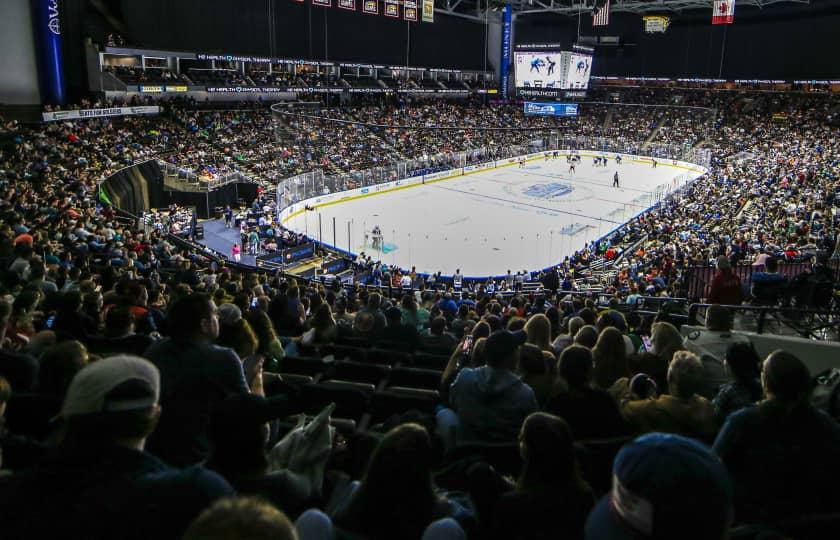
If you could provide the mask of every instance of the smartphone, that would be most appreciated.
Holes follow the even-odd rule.
[[[647,336],[641,336],[641,337],[645,351],[648,352],[652,350],[652,343],[649,337]]]

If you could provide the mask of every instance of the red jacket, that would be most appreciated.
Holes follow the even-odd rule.
[[[742,291],[740,279],[730,270],[726,271],[718,271],[712,279],[709,296],[707,300],[710,303],[728,305],[739,305],[742,301]]]

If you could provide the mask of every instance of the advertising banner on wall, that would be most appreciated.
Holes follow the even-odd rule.
[[[578,104],[574,103],[559,103],[537,102],[525,102],[524,109],[525,115],[570,117],[578,115]]]
[[[375,15],[379,13],[378,4],[378,0],[363,0],[363,12],[366,13]]]
[[[92,118],[115,116],[124,116],[150,114],[159,114],[161,108],[157,106],[138,106],[136,107],[121,107],[94,109],[72,110],[48,112],[42,113],[42,118],[44,122]]]
[[[417,2],[414,0],[404,0],[404,19],[408,21],[412,21],[416,22],[418,20],[417,7]]]
[[[384,0],[384,12],[385,16],[395,18],[400,18],[400,7],[399,2],[392,0]]]
[[[422,18],[423,22],[434,23],[434,0],[423,0],[422,7]]]
[[[509,75],[511,60],[512,38],[512,6],[507,3],[503,12],[501,53],[500,76],[501,92],[504,100],[508,98],[510,89],[509,80]]]
[[[61,30],[59,16],[59,5],[58,0],[35,0],[32,5],[33,23],[35,27],[35,35],[41,79],[42,94],[45,102],[59,105],[65,103],[65,85],[63,65]],[[5,51],[7,55],[11,51]]]

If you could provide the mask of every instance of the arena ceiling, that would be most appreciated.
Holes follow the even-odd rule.
[[[436,12],[483,21],[496,16],[492,12],[499,12],[506,3],[510,3],[517,14],[553,13],[572,16],[593,11],[594,0],[513,0],[444,0],[435,0]],[[713,0],[611,0],[611,13],[679,13],[684,11],[706,9],[711,10]],[[780,4],[810,4],[812,0],[736,0],[736,7],[755,7],[759,9]],[[489,4],[490,13],[485,12]],[[604,0],[596,0],[600,3]]]

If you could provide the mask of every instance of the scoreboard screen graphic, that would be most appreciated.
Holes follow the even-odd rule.
[[[562,81],[562,71],[560,67],[562,52],[558,51],[542,51],[538,52],[514,52],[516,87],[522,87],[552,89],[551,88],[561,89]]]
[[[592,64],[592,56],[574,52],[568,53],[567,69],[565,75],[565,84],[564,89],[586,89],[588,88]]]
[[[515,86],[519,89],[550,91],[555,90],[579,90],[588,88],[592,67],[592,55],[574,51],[546,51],[515,52],[514,59]]]

